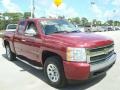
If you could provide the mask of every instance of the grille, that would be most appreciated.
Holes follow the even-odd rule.
[[[91,64],[98,63],[102,62],[111,57],[114,53],[114,44],[112,44],[107,46],[96,48],[95,48],[88,50],[89,59]]]
[[[114,44],[112,44],[107,46],[96,48],[88,50],[91,52],[103,51],[105,49],[110,49],[114,47]]]
[[[114,54],[114,51],[112,51],[107,54],[103,54],[98,56],[90,57],[90,62],[93,63],[98,63],[104,61],[109,58]]]

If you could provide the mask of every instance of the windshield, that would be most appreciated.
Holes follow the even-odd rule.
[[[47,35],[49,34],[58,33],[71,32],[73,32],[79,30],[72,24],[65,20],[48,20],[46,21],[41,21],[40,24],[42,25],[44,33]]]

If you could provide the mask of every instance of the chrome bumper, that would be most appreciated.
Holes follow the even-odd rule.
[[[103,62],[98,63],[96,64],[90,65],[90,71],[93,72],[98,71],[107,67],[108,67],[113,64],[116,60],[116,54],[113,54],[112,56]]]

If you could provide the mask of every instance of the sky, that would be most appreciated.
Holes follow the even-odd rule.
[[[38,17],[47,16],[52,16],[54,17],[60,15],[64,16],[63,15],[67,18],[76,17],[85,17],[89,19],[89,20],[96,19],[104,21],[112,19],[113,20],[120,20],[120,0],[63,0],[62,4],[58,7],[57,8],[53,2],[55,0],[35,0],[35,16]],[[26,12],[31,11],[31,0],[0,0],[0,12]],[[91,4],[91,2],[94,2],[94,4]]]

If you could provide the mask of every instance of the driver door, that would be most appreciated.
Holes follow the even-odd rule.
[[[24,52],[23,55],[24,56],[29,59],[37,61],[39,60],[39,53],[40,45],[38,31],[35,23],[33,22],[31,22],[29,21],[26,28],[24,35],[22,39],[23,47],[24,48],[23,51]]]

